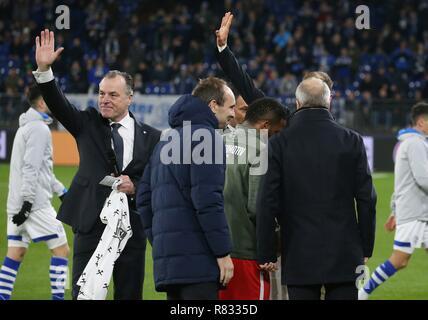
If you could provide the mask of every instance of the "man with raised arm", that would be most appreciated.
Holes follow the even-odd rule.
[[[59,210],[58,219],[72,227],[74,234],[73,271],[73,299],[77,299],[79,292],[77,282],[96,248],[105,227],[99,217],[105,201],[110,193],[111,188],[98,184],[105,176],[116,175],[122,180],[117,190],[125,193],[128,198],[131,225],[133,235],[113,267],[114,299],[142,299],[146,238],[135,209],[135,197],[137,185],[152,151],[161,136],[159,131],[138,121],[128,109],[132,102],[133,92],[133,80],[129,74],[115,70],[108,72],[99,84],[98,109],[92,107],[82,111],[70,104],[60,89],[54,78],[51,66],[64,49],[54,49],[54,33],[46,29],[36,39],[36,53],[37,71],[33,72],[44,99],[52,113],[73,136],[77,143],[80,159],[78,170]]]

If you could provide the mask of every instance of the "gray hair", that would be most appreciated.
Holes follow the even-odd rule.
[[[116,70],[111,70],[106,73],[103,78],[115,78],[116,76],[120,76],[125,80],[126,86],[126,93],[131,96],[133,95],[134,83],[133,79],[131,75],[125,72],[120,71]]]
[[[324,107],[329,108],[331,99],[331,93],[330,89],[327,84],[323,81],[317,78],[312,77],[304,80],[299,84],[296,90],[296,100],[300,103],[300,108],[305,107],[318,107],[320,106]]]

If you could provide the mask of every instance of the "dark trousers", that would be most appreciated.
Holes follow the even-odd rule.
[[[167,289],[167,300],[218,300],[218,296],[219,284],[212,282],[207,283],[186,284],[180,285],[170,285]]]
[[[324,284],[325,292],[325,300],[358,300],[358,290],[354,282],[347,283]],[[321,289],[323,285],[307,285],[299,286],[287,285],[290,300],[320,300],[321,296]]]
[[[145,255],[146,241],[143,235],[140,231],[141,226],[132,224],[133,231],[133,235],[128,241],[125,248],[116,262],[113,271],[114,295],[115,300],[142,300],[145,264]],[[80,287],[76,285],[77,282],[95,250],[97,246],[105,227],[99,220],[91,232],[85,234],[77,232],[74,235],[73,265],[72,274],[72,295],[73,301],[77,299]]]

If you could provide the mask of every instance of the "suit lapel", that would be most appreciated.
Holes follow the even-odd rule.
[[[95,141],[97,146],[100,150],[102,155],[109,165],[110,169],[112,173],[117,171],[117,164],[115,169],[116,157],[111,144],[111,129],[108,120],[99,115],[100,118],[99,127],[93,127],[95,132],[93,133],[93,137]]]
[[[99,127],[94,127],[93,138],[102,155],[109,165],[111,172],[115,172],[117,169],[117,164],[116,157],[111,144],[111,129],[108,120],[99,115],[100,119],[99,123]],[[135,163],[144,163],[148,154],[147,150],[148,146],[148,133],[143,128],[142,124],[135,119],[134,115],[130,111],[130,115],[134,120],[134,137],[133,156],[132,160],[122,172],[126,174],[130,170],[132,170]]]
[[[141,124],[135,118],[131,112],[130,113],[131,116],[134,120],[134,137],[133,156],[132,160],[124,170],[125,173],[125,171],[129,171],[136,162],[137,161],[143,161],[147,155],[146,149],[148,144],[147,145],[147,140],[148,136],[147,131],[144,130]]]

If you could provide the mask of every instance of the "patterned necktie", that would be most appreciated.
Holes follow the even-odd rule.
[[[112,129],[112,137],[113,141],[114,149],[116,156],[119,172],[121,172],[123,168],[123,151],[124,147],[123,144],[123,140],[118,131],[118,130],[121,126],[122,125],[118,123],[114,123],[111,125]]]

